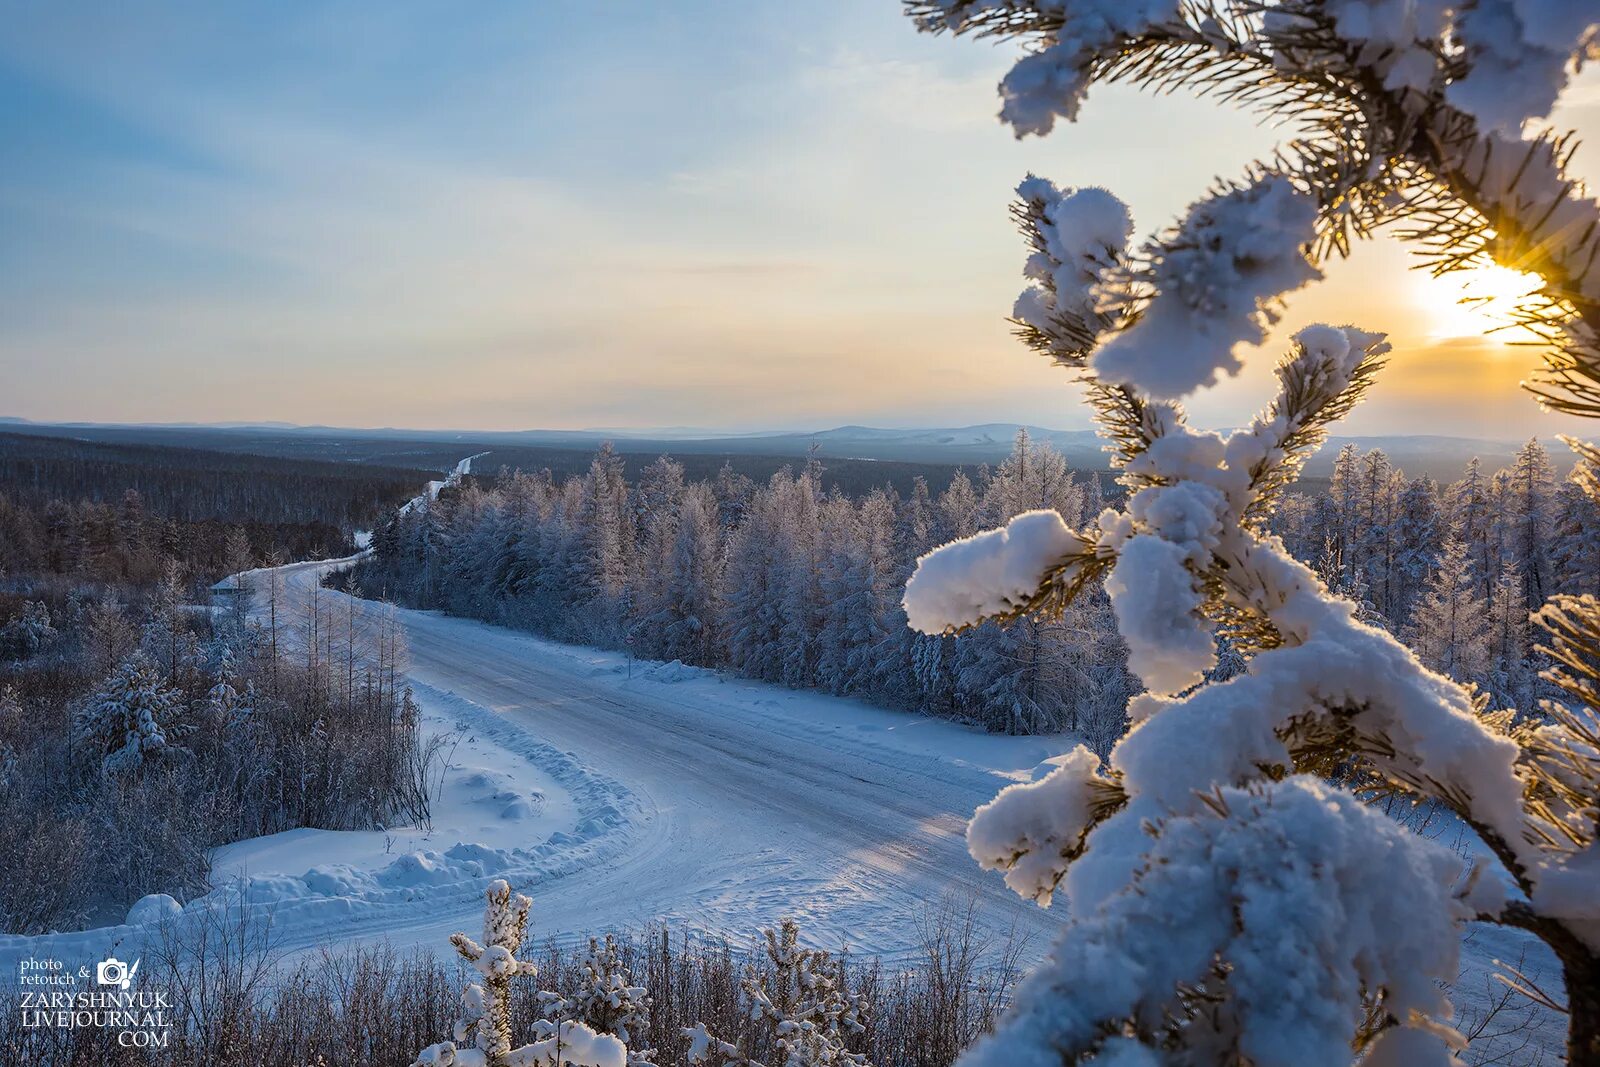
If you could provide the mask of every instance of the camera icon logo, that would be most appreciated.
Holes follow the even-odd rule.
[[[97,965],[96,976],[98,984],[105,986],[116,986],[125,991],[129,989],[134,975],[137,971],[139,964],[137,959],[130,965],[112,956]]]

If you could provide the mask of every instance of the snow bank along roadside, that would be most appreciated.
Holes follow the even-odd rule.
[[[494,713],[454,694],[419,685],[414,687],[428,733],[446,734],[449,765],[441,770],[433,828],[408,827],[369,831],[292,830],[230,844],[216,851],[216,889],[183,905],[163,893],[140,899],[122,925],[25,937],[0,934],[0,975],[15,975],[23,958],[59,960],[74,972],[114,954],[131,959],[141,956],[166,923],[191,926],[209,920],[238,918],[242,909],[270,920],[276,947],[293,950],[458,909],[478,908],[485,879],[503,877],[526,889],[601,862],[625,847],[642,814],[638,798],[619,783],[589,770],[573,757],[496,718]]]

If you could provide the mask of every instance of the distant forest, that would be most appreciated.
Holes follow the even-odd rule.
[[[488,452],[474,467],[480,477],[491,478],[496,470],[547,471],[562,478],[586,472],[594,452],[593,447],[512,443],[464,438],[459,441],[395,439],[213,428],[85,427],[70,429],[73,440],[37,437],[38,429],[0,434],[0,442],[50,441],[118,457],[142,451],[171,455],[184,452],[209,458],[217,470],[242,469],[242,463],[279,464],[277,469],[298,471],[341,470],[354,479],[360,470],[411,471],[414,484],[433,476],[414,472],[447,470],[467,454]],[[703,446],[681,454],[667,442],[643,442],[625,439],[615,442],[611,450],[623,463],[626,476],[633,480],[664,451],[672,454],[693,481],[713,480],[725,465],[737,473],[763,484],[782,468],[805,462],[805,442],[798,438],[790,453],[707,451]],[[935,492],[942,492],[961,468],[973,476],[983,464],[826,456],[823,489],[858,496],[887,485],[903,495],[910,495],[919,477]],[[0,466],[0,486],[9,483],[11,473]],[[0,443],[0,463],[6,447]],[[1102,475],[1109,487],[1111,475]]]
[[[286,559],[338,555],[353,550],[352,531],[370,525],[414,494],[433,472],[345,463],[297,460],[152,446],[87,442],[30,435],[0,434],[0,575],[12,586],[50,578],[114,586],[148,587],[174,564],[190,583],[208,582],[243,567],[256,566],[274,554]]]
[[[434,476],[431,470],[217,452],[139,444],[117,444],[15,434],[0,434],[0,491],[17,504],[38,505],[55,499],[80,503],[116,503],[131,489],[145,498],[147,508],[161,517],[189,521],[208,519],[265,523],[326,523],[334,525],[368,525],[379,507],[409,498],[421,483]]]

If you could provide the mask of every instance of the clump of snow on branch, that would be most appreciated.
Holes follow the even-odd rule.
[[[1350,1036],[1363,1022],[1363,990],[1384,989],[1386,1011],[1423,1026],[1415,1045],[1442,1051],[1461,1040],[1443,1023],[1452,1011],[1440,987],[1456,977],[1460,923],[1469,913],[1451,890],[1462,868],[1459,857],[1307,775],[1276,783],[1217,789],[1196,812],[1162,821],[1154,840],[1124,821],[1121,832],[1143,836],[1144,860],[1125,891],[1091,909],[1074,900],[1074,919],[1046,962],[1022,983],[1013,1013],[962,1061],[968,1067],[1055,1067],[1071,1055],[1091,1052],[1105,1038],[1107,1019],[1130,1019],[1158,1031],[1163,1010],[1178,985],[1222,987],[1237,1003],[1230,1033],[1212,1035],[1221,1048],[1231,1039],[1242,1058],[1261,1067],[1343,1067],[1350,1062]]]
[[[1106,589],[1118,621],[1118,628],[1129,648],[1129,669],[1156,693],[1172,693],[1199,683],[1216,661],[1212,632],[1197,615],[1204,601],[1193,574],[1185,567],[1184,548],[1152,535],[1135,535],[1121,546],[1117,563],[1106,579]]]
[[[1081,848],[1083,833],[1091,826],[1095,783],[1103,783],[1099,758],[1082,745],[1049,761],[1053,769],[1037,781],[1010,785],[976,811],[967,829],[968,850],[983,868],[1004,871],[1006,885],[1018,894],[1047,908],[1067,866],[1068,858]]]
[[[1049,6],[1057,23],[1036,51],[1020,60],[1001,82],[1002,109],[999,117],[1014,128],[1018,136],[1049,133],[1057,117],[1075,118],[1089,83],[1089,66],[1100,52],[1178,15],[1178,0],[1050,0]],[[974,14],[999,5],[986,0],[946,0],[933,6],[937,12],[925,17],[924,24],[942,23],[950,29],[960,30]]]
[[[1568,81],[1568,71],[1574,60],[1594,57],[1600,14],[1587,0],[1477,0],[1476,4],[1462,5],[1454,30],[1469,63],[1467,75],[1451,84],[1447,96],[1451,103],[1476,117],[1481,127],[1516,134],[1526,119],[1548,115]]]
[[[905,590],[904,605],[911,628],[925,633],[936,634],[974,624],[985,618],[1015,610],[1037,591],[1047,571],[1083,552],[1088,542],[1068,527],[1057,511],[1039,510],[1020,513],[1003,527],[952,543],[922,557]]]
[[[1174,234],[1153,249],[1149,279],[1156,292],[1133,324],[1102,347],[1092,359],[1092,370],[1103,381],[1131,386],[1155,398],[1173,399],[1215,382],[1219,373],[1234,374],[1242,367],[1233,350],[1240,344],[1262,342],[1277,299],[1321,276],[1306,258],[1305,247],[1315,238],[1317,203],[1282,177],[1267,177],[1256,183],[1197,202]]]
[[[1028,258],[1023,273],[1033,282],[1016,301],[1014,317],[1045,332],[1054,331],[1064,319],[1091,333],[1104,299],[1101,290],[1104,278],[1124,260],[1134,226],[1126,204],[1109,192],[1098,187],[1062,188],[1045,179],[1031,176],[1020,184],[1016,193],[1037,219],[1036,228],[1042,248]]]
[[[1286,0],[1261,12],[1258,41],[1229,39],[1214,23],[1186,33],[1176,0],[935,0],[919,6],[924,27],[961,32],[988,25],[985,20],[1006,14],[1030,29],[1035,45],[1016,62],[1000,83],[1001,117],[1019,136],[1049,134],[1058,118],[1075,120],[1094,76],[1094,62],[1142,39],[1166,37],[1207,43],[1220,49],[1264,46],[1284,70],[1315,70],[1331,61],[1318,50],[1300,45],[1297,32],[1326,19],[1358,65],[1371,70],[1385,90],[1416,94],[1408,103],[1414,111],[1452,74],[1455,79],[1444,87],[1450,103],[1477,118],[1483,128],[1515,133],[1526,119],[1548,115],[1576,63],[1596,56],[1597,11],[1587,0],[1477,0],[1469,5],[1437,0]]]
[[[1404,99],[1409,108],[1416,109],[1426,101],[1425,95],[1442,76],[1444,63],[1441,42],[1450,25],[1450,3],[1446,0],[1322,0],[1316,3],[1292,0],[1267,9],[1262,21],[1262,40],[1274,47],[1278,65],[1285,70],[1310,70],[1328,61],[1318,50],[1297,47],[1298,34],[1313,28],[1323,16],[1331,21],[1334,32],[1354,55],[1356,64],[1377,77],[1385,90],[1417,94]]]

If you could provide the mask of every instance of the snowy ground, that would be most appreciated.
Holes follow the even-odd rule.
[[[426,612],[398,611],[412,653],[409,671],[430,732],[448,739],[432,827],[365,832],[292,831],[228,846],[216,855],[216,890],[188,909],[246,902],[270,912],[279,944],[291,952],[373,938],[445,952],[448,933],[475,927],[484,880],[503,875],[535,899],[534,934],[569,942],[589,932],[659,923],[741,937],[784,914],[800,918],[810,940],[865,955],[899,956],[915,949],[918,919],[947,896],[971,897],[994,939],[1013,929],[1030,938],[1034,957],[1046,947],[1063,915],[1021,902],[966,855],[962,831],[971,811],[1009,781],[1027,778],[1071,739],[989,737],[946,722],[725,677],[678,664],[632,663],[619,654],[560,645],[488,625]],[[0,937],[0,974],[15,973],[14,959],[49,955],[78,967],[110,953],[135,956],[149,927],[123,926],[35,938]],[[1470,938],[1458,1004],[1482,1010],[1494,957],[1517,961],[1528,942],[1503,930],[1481,929]],[[285,567],[285,587],[291,600],[311,596],[329,563]],[[1553,986],[1549,955],[1529,950],[1523,967]],[[357,610],[373,618],[380,607],[357,601]]]

